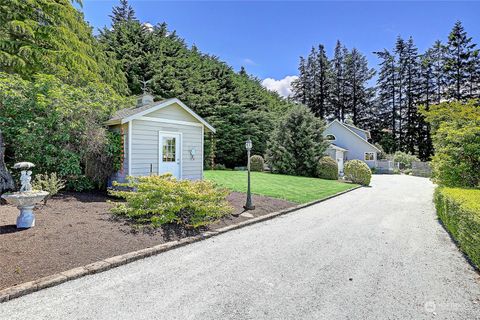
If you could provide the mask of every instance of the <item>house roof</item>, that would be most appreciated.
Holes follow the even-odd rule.
[[[177,98],[169,99],[151,103],[140,107],[136,107],[123,109],[116,112],[106,123],[108,125],[124,124],[132,120],[137,119],[147,114],[158,110],[164,108],[173,104],[177,104],[191,115],[197,120],[214,133],[217,131],[212,126]]]
[[[363,142],[367,144],[379,152],[383,152],[377,148],[377,147],[370,143],[355,132],[347,125],[335,119],[335,120],[332,121],[326,126],[327,128],[331,126],[335,122],[341,125],[353,135]],[[368,132],[368,131],[360,129],[360,130]]]
[[[356,126],[350,124],[344,123],[343,123],[346,127],[353,128],[366,133],[369,138],[371,137],[370,131],[359,128]]]
[[[329,148],[345,152],[349,150],[340,147],[332,143],[333,144],[330,144],[328,148]]]

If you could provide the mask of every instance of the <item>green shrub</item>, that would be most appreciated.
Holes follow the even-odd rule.
[[[472,100],[465,102],[451,101],[431,106],[428,111],[424,110],[422,112],[431,126],[432,139],[435,152],[431,162],[432,172],[432,177],[437,184],[444,186],[452,187],[475,188],[480,187],[480,111],[479,100]]]
[[[406,169],[402,172],[406,175],[411,175],[412,173],[412,169],[408,168]]]
[[[250,167],[251,171],[263,172],[264,168],[264,158],[259,155],[253,155],[250,159]]]
[[[226,166],[222,164],[215,164],[213,168],[213,170],[226,170]]]
[[[445,227],[456,240],[460,248],[479,269],[480,267],[480,189],[440,188],[435,190],[434,200],[438,216],[443,223]]]
[[[114,185],[136,191],[119,191],[115,190],[109,191],[111,195],[125,199],[125,203],[118,203],[111,209],[114,214],[128,218],[136,224],[147,224],[156,227],[169,223],[175,223],[188,228],[195,228],[209,224],[230,213],[232,209],[226,199],[228,191],[216,188],[211,181],[202,181],[177,180],[169,174],[164,175],[130,178],[128,183],[114,183]]]
[[[29,81],[16,76],[0,72],[0,127],[8,144],[6,148],[6,159],[9,166],[16,162],[23,161],[34,162],[37,172],[56,172],[59,177],[67,180],[74,179],[78,176],[86,175],[98,185],[103,185],[119,164],[120,142],[120,135],[107,132],[104,123],[116,109],[128,105],[128,100],[119,96],[110,87],[96,83],[92,83],[82,87],[75,87],[62,82],[53,76],[39,74]]]
[[[411,169],[413,160],[414,161],[421,161],[414,155],[412,155],[401,151],[397,151],[393,156],[393,160],[396,162],[400,163],[402,169]]]
[[[79,175],[81,176],[70,177],[67,181],[66,187],[68,190],[72,190],[77,192],[81,192],[90,191],[94,189],[95,189],[95,185],[93,181],[88,177],[84,175]]]
[[[370,184],[372,174],[370,169],[366,163],[360,160],[350,160],[345,163],[344,170],[345,178],[355,183],[367,186]]]
[[[49,174],[45,173],[46,174],[39,174],[35,175],[35,178],[31,187],[36,190],[40,190],[48,192],[48,196],[44,198],[44,204],[46,204],[49,199],[55,195],[61,190],[65,187],[65,181],[59,178],[58,173],[53,173]]]
[[[315,177],[317,174],[318,161],[324,154],[329,142],[324,141],[323,133],[325,126],[324,121],[315,116],[312,112],[304,106],[299,105],[292,108],[286,116],[278,122],[277,126],[270,139],[267,152],[267,160],[273,173],[278,173],[290,175],[306,176]]]
[[[318,169],[318,177],[323,179],[334,180],[338,180],[338,165],[336,161],[330,157],[328,156],[324,156],[319,160]]]

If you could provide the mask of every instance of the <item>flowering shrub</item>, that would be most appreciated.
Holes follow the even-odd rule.
[[[169,174],[159,176],[129,177],[128,183],[114,183],[114,186],[135,191],[127,191],[113,190],[109,192],[111,195],[125,199],[126,202],[118,203],[111,209],[114,214],[128,218],[137,224],[149,224],[156,227],[169,223],[176,223],[188,228],[195,228],[207,225],[230,213],[232,209],[226,199],[228,191],[216,188],[212,182],[204,181],[177,180]]]

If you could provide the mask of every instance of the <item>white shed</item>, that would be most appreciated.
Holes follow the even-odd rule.
[[[179,179],[203,179],[204,136],[205,132],[215,133],[215,129],[202,118],[176,98],[155,102],[152,96],[145,94],[139,98],[136,107],[118,111],[107,123],[112,129],[120,131],[123,135],[124,155],[122,168],[110,180],[123,182],[127,176],[141,176],[171,173]]]

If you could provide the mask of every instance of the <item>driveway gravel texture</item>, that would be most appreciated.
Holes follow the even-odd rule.
[[[371,187],[359,189],[346,194],[277,218],[234,231],[104,272],[79,279],[0,304],[0,318],[5,319],[277,319],[480,319],[480,275],[470,266],[437,220],[432,202],[433,185],[428,179],[408,176],[374,175]]]

